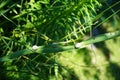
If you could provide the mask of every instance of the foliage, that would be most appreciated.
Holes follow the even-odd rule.
[[[120,1],[117,2],[113,4],[109,4],[112,6],[106,8],[107,7],[102,6],[102,4],[110,5],[104,2],[103,3],[97,0],[43,0],[22,0],[18,1],[14,0],[0,0],[0,19],[1,17],[0,24],[0,57],[1,55],[0,61],[4,56],[8,55],[9,58],[13,58],[16,60],[9,60],[6,62],[1,62],[0,71],[1,73],[0,78],[10,80],[15,80],[19,79],[21,80],[25,79],[34,80],[45,80],[52,79],[50,80],[58,79],[62,80],[63,79],[74,80],[83,79],[85,80],[85,76],[82,75],[85,73],[89,73],[85,75],[90,78],[92,79],[90,80],[96,79],[100,80],[99,74],[101,74],[101,70],[95,69],[94,68],[92,73],[87,70],[81,69],[82,70],[80,76],[75,75],[75,71],[78,72],[74,69],[69,68],[71,67],[66,67],[66,62],[65,64],[63,60],[60,59],[65,57],[63,56],[71,56],[66,53],[72,53],[72,51],[68,52],[66,50],[71,49],[76,42],[83,41],[85,36],[86,37],[89,33],[90,36],[92,36],[92,28],[97,28],[101,26],[104,22],[110,20],[110,21],[114,21],[113,25],[116,27],[111,29],[114,30],[118,30],[119,28],[119,16],[118,16],[120,9],[116,10],[115,11],[115,7],[119,5]],[[82,50],[73,50],[73,55],[78,51],[83,58],[81,59],[81,64],[88,64],[91,68],[91,61],[90,63],[91,57],[89,56],[92,56],[86,52],[88,52],[87,48]],[[37,50],[32,50],[32,46],[35,46],[33,45],[41,46],[40,50],[36,51]],[[78,54],[74,57],[76,58],[70,57],[72,61],[76,61],[76,59],[79,59]],[[115,13],[110,13],[109,15],[105,15],[106,13],[114,11],[113,12]],[[61,53],[57,52],[57,51],[62,50],[61,51],[65,50],[66,51]],[[88,41],[88,43],[94,43],[94,41]],[[85,57],[84,52],[88,57],[89,58],[84,58]],[[106,9],[100,10],[101,9],[99,8],[103,7]],[[61,49],[57,50],[56,46],[60,48]],[[95,39],[102,38],[99,36]],[[98,70],[98,73],[94,72],[94,71]],[[94,77],[89,77],[90,74],[90,76],[94,75]],[[119,36],[119,30],[118,32],[117,36]],[[113,38],[117,35],[115,35],[111,37]],[[108,39],[110,35],[107,35],[109,36],[105,39]],[[111,61],[111,65],[114,64]],[[23,56],[22,54],[27,54]],[[29,54],[29,53],[33,53],[34,54]],[[68,62],[69,63],[68,65],[72,64]],[[7,59],[6,56],[5,59]],[[15,55],[12,54],[17,54]]]

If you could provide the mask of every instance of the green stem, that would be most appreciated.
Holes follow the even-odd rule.
[[[112,32],[103,34],[96,36],[90,38],[80,43],[76,43],[80,45],[79,48],[82,48],[86,46],[87,45],[99,42],[107,40],[120,36],[120,30],[118,31]]]
[[[72,45],[73,46],[62,46],[56,45],[52,45],[50,46],[41,46],[36,50],[31,49],[33,48],[27,49],[26,49],[18,51],[15,52],[1,58],[0,59],[1,62],[13,60],[21,56],[34,53],[40,53],[38,54],[47,53],[55,53],[59,52],[64,51],[75,49],[76,48]],[[108,33],[107,33],[96,36],[88,39],[80,43],[76,43],[80,45],[76,47],[78,48],[83,48],[90,44],[91,44],[103,41],[110,39],[112,39],[116,37],[120,36],[120,30],[117,31]]]

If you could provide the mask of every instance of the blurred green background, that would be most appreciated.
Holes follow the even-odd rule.
[[[0,80],[58,80],[120,80],[120,57],[119,59],[120,53],[120,37],[113,37],[109,40],[105,40],[101,42],[95,43],[91,41],[90,43],[94,43],[95,44],[90,44],[84,48],[80,49],[73,48],[76,43],[83,42],[90,38],[94,38],[94,36],[98,36],[105,33],[119,31],[120,29],[120,0],[0,0]],[[37,51],[31,48],[35,45],[42,47]],[[71,48],[72,45],[72,50]]]

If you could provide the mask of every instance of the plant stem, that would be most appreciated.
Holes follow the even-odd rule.
[[[64,51],[75,49],[75,47],[78,48],[83,48],[90,44],[91,44],[103,41],[110,39],[112,39],[116,37],[120,36],[120,30],[117,31],[108,33],[107,33],[92,37],[82,42],[78,43],[76,43],[80,45],[78,46],[77,47],[72,45],[73,46],[62,46],[58,45],[44,46],[38,46],[40,47],[36,50],[31,49],[33,48],[21,50],[10,54],[1,58],[0,59],[1,62],[13,60],[21,56],[34,53],[40,53],[41,54],[46,53],[44,54],[49,53],[55,53],[59,52]]]
[[[79,48],[85,47],[85,45],[87,45],[99,42],[107,40],[112,39],[116,37],[120,36],[120,30],[118,31],[112,32],[103,34],[96,36],[90,38],[80,43],[82,46]]]

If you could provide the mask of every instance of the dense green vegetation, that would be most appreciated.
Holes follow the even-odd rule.
[[[58,80],[120,80],[120,66],[119,61],[120,61],[119,57],[120,49],[119,51],[120,43],[120,37],[119,39],[120,33],[120,1],[114,0],[17,0],[0,0],[0,80]]]

